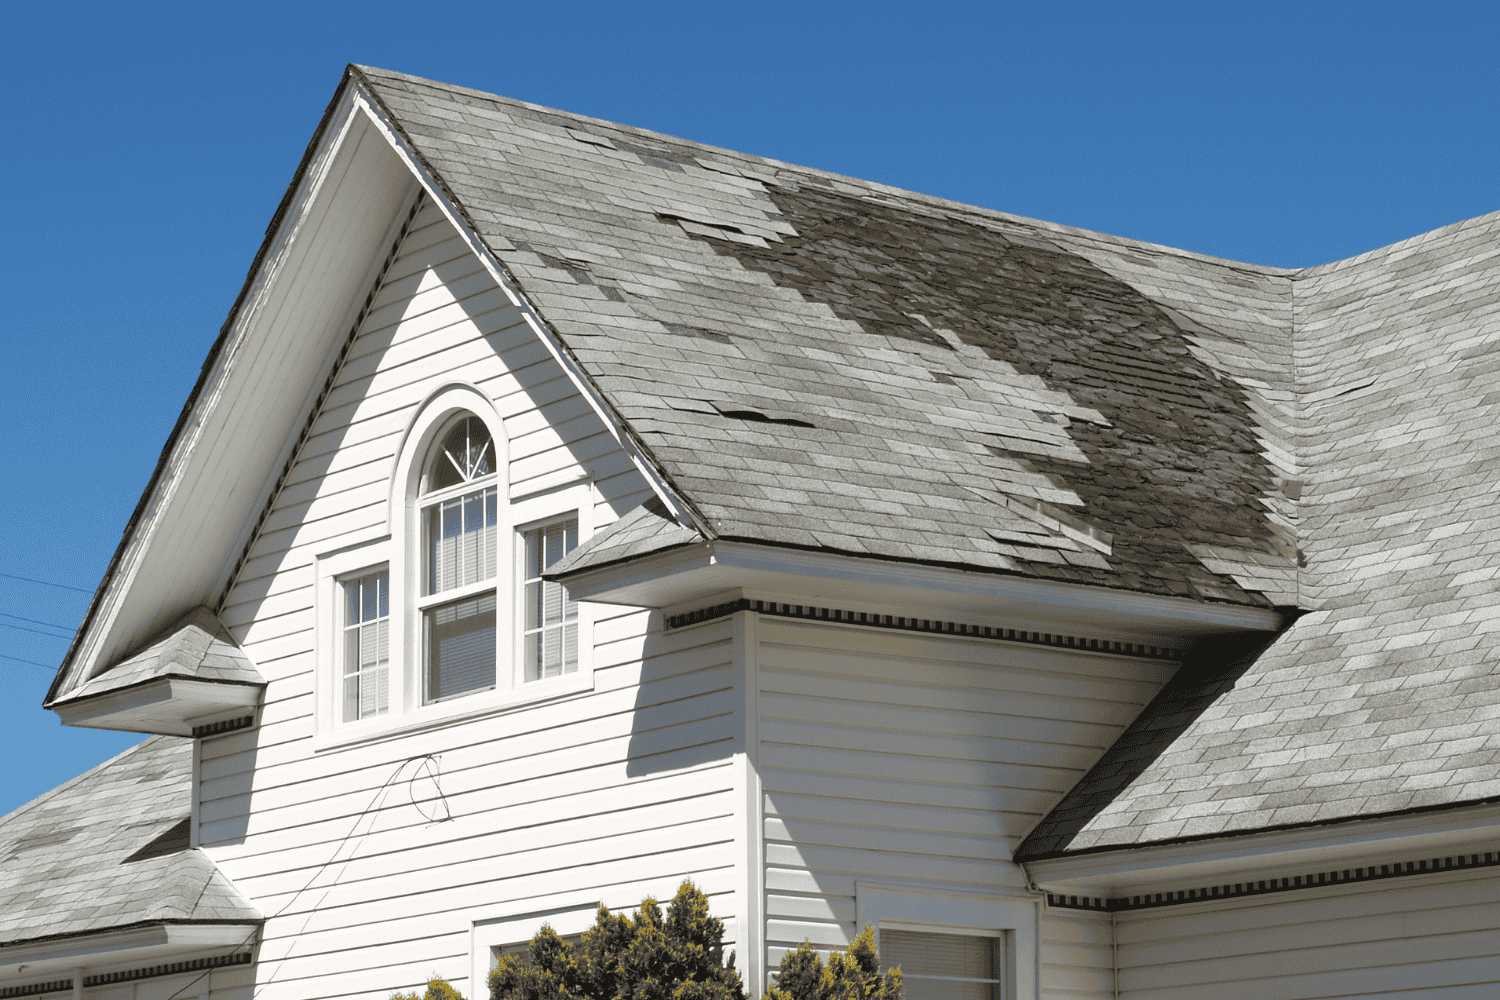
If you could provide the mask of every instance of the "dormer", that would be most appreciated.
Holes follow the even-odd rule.
[[[47,706],[58,713],[65,725],[179,736],[204,736],[251,726],[266,680],[211,610],[200,606],[190,611],[135,652],[129,654]]]

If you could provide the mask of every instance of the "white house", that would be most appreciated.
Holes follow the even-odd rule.
[[[786,948],[842,946],[869,923],[915,999],[1500,996],[1500,612],[1500,444],[1500,215],[1469,221],[1349,260],[1296,272],[1230,262],[983,210],[370,68],[350,67],[312,141],[46,701],[67,723],[158,735],[0,820],[0,999],[67,992],[89,1000],[381,1000],[438,972],[475,1000],[494,955],[549,922],[563,934],[694,878],[728,926],[749,993],[758,996]]]

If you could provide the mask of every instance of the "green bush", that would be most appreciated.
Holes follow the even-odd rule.
[[[435,976],[428,981],[425,994],[420,997],[415,991],[409,994],[393,993],[390,1000],[465,1000],[444,978]]]
[[[685,880],[664,915],[655,900],[647,897],[633,917],[613,914],[603,907],[577,947],[559,937],[548,925],[531,940],[527,954],[504,956],[489,978],[490,1000],[746,1000],[737,971],[723,964],[723,923],[709,916],[707,898],[689,881]],[[881,974],[872,927],[867,927],[844,952],[830,951],[827,966],[807,941],[783,957],[775,983],[762,1000],[903,1000],[900,969]],[[434,976],[428,983],[425,995],[395,993],[390,1000],[465,1000],[446,980]]]
[[[738,972],[722,963],[723,922],[709,916],[707,898],[689,881],[685,880],[664,915],[654,898],[645,899],[633,917],[612,914],[601,906],[593,927],[586,931],[577,948],[562,939],[547,925],[532,939],[527,955],[503,957],[489,979],[490,1000],[745,1000]]]
[[[826,967],[816,951],[805,941],[795,950],[783,956],[774,986],[767,992],[767,1000],[902,1000],[902,982],[900,968],[881,974],[872,927],[867,926],[844,952],[830,951]]]

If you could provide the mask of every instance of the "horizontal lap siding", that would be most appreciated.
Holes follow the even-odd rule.
[[[1045,1000],[1111,1000],[1114,996],[1113,938],[1110,917],[1100,914],[1082,914],[1044,909],[1040,921],[1041,997]]]
[[[420,733],[314,753],[314,558],[387,523],[391,472],[406,428],[432,390],[453,380],[475,384],[491,396],[507,425],[512,497],[591,476],[600,494],[596,530],[649,497],[648,488],[589,407],[446,222],[430,206],[420,213],[236,581],[222,616],[270,682],[259,729],[204,741],[200,793],[200,840],[225,873],[270,917],[255,972],[257,996],[272,1000],[354,997],[382,1000],[441,972],[472,1000],[485,989],[468,981],[471,922],[599,902],[631,907],[648,893],[667,897],[688,876],[710,893],[715,913],[732,917],[733,765],[736,702],[727,622],[670,639],[661,634],[658,615],[604,606],[595,609],[594,690]],[[433,755],[431,769],[412,758]]]
[[[762,618],[759,627],[759,767],[764,790],[768,961],[772,965],[804,939],[821,948],[844,946],[858,930],[856,885],[860,880],[925,884],[968,892],[1025,886],[1024,875],[1009,854],[1034,823],[1070,788],[1169,677],[1174,665],[1000,643],[913,635]],[[1058,996],[1091,996],[1092,985]]]
[[[1118,915],[1118,954],[1121,997],[1136,1000],[1189,1000],[1211,995],[1216,1000],[1310,1000],[1337,997],[1419,997],[1449,1000],[1500,996],[1500,876],[1490,871],[1408,878],[1385,884],[1299,892],[1232,905],[1209,903]]]

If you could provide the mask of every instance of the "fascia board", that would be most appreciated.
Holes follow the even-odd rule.
[[[542,316],[521,287],[476,230],[447,187],[417,151],[372,91],[358,75],[357,101],[480,262],[516,308],[615,441],[679,523],[691,524],[708,538],[714,534],[706,519],[672,486],[663,470],[649,457],[640,442]]]
[[[945,617],[973,616],[1104,630],[1178,639],[1236,631],[1273,631],[1283,626],[1282,615],[1270,609],[1220,604],[1004,575],[722,540],[682,547],[567,576],[563,580],[578,600],[661,608],[736,589],[752,591],[768,599],[803,598],[829,604],[844,602],[852,610],[876,610],[910,614],[920,610]]]
[[[1210,883],[1253,869],[1334,864],[1376,853],[1397,860],[1410,860],[1462,844],[1500,841],[1500,802],[1481,805],[1348,822],[1301,829],[1255,833],[1186,843],[1111,850],[1022,863],[1034,885],[1090,895],[1115,896],[1170,887],[1170,883],[1201,880]]]
[[[224,400],[225,378],[247,333],[264,307],[267,291],[282,267],[355,120],[354,89],[347,86],[347,75],[328,109],[282,203],[247,280],[189,398],[106,575],[50,689],[45,704],[50,705],[86,678],[117,623],[122,600],[132,587],[144,556],[182,483],[181,469],[186,465],[208,414]]]
[[[48,973],[67,972],[81,966],[91,971],[104,966],[128,966],[138,964],[156,964],[161,959],[186,953],[250,944],[260,925],[252,923],[180,924],[159,923],[145,926],[0,946],[0,983],[19,977],[31,980],[45,978]]]
[[[118,690],[51,706],[65,725],[184,736],[191,735],[193,726],[198,720],[238,710],[253,709],[259,702],[264,685],[209,681],[171,677],[153,679]]]

